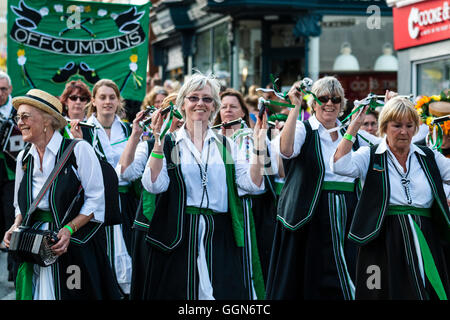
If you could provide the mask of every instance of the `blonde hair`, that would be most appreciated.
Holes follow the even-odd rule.
[[[221,105],[220,96],[219,97],[221,87],[219,81],[212,75],[205,75],[197,71],[185,82],[178,92],[178,95],[176,101],[176,105],[179,111],[186,120],[186,114],[181,108],[184,104],[184,99],[191,93],[195,91],[201,90],[207,86],[211,87],[211,95],[213,99],[214,109],[209,118],[209,121],[212,121],[215,117]]]
[[[378,133],[380,137],[381,136],[385,135],[388,123],[391,121],[399,122],[406,119],[409,119],[413,121],[415,125],[415,132],[416,134],[419,128],[420,122],[419,116],[414,107],[414,104],[409,99],[401,97],[394,97],[387,102],[382,109],[379,115],[378,121],[379,123]]]
[[[169,106],[171,101],[174,105],[175,104],[178,94],[175,92],[174,92],[170,94],[165,98],[164,99],[161,105],[161,109],[163,109]]]
[[[92,90],[92,100],[86,105],[87,113],[87,117],[89,118],[92,114],[97,112],[96,106],[94,106],[93,101],[94,100],[98,90],[100,87],[105,86],[109,87],[113,89],[119,101],[119,103],[118,107],[116,111],[116,114],[120,114],[124,108],[124,102],[120,94],[120,90],[115,82],[109,79],[102,79],[98,81],[97,81],[94,86]]]
[[[147,107],[148,106],[153,106],[157,95],[160,94],[164,95],[167,97],[168,96],[168,92],[161,86],[156,86],[145,96],[141,105],[141,110],[145,110]]]

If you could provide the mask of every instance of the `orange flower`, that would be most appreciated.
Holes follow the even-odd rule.
[[[450,134],[450,120],[445,122],[444,121],[443,128],[444,134],[446,134],[446,135]]]

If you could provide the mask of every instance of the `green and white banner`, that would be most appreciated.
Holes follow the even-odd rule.
[[[149,13],[150,3],[142,6],[80,1],[60,0],[8,0],[8,49],[7,69],[12,81],[14,96],[25,94],[30,88],[38,88],[57,96],[61,95],[67,81],[80,79],[91,88],[98,79],[111,79],[119,86],[123,99],[142,100],[145,94],[148,47]]]

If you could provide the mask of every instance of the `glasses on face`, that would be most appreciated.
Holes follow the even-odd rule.
[[[325,104],[326,104],[330,99],[333,104],[341,103],[342,99],[340,96],[329,97],[327,96],[321,96],[317,98],[319,101]]]
[[[195,96],[188,96],[190,97],[186,97],[190,102],[195,103],[196,103],[200,101],[200,98],[205,104],[209,104],[213,102],[213,98],[209,97],[202,97],[202,98]]]
[[[85,102],[88,101],[89,98],[87,96],[71,95],[68,98],[72,101],[76,102],[78,98],[81,102]]]
[[[8,92],[9,88],[10,87],[0,87],[0,91],[4,93]]]
[[[31,117],[33,116],[30,114],[24,113],[22,114],[17,114],[14,118],[15,122],[18,123],[20,119],[21,120],[23,121],[21,122],[25,122]]]

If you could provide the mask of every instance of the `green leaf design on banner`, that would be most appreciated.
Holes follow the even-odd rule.
[[[91,88],[99,79],[111,79],[117,84],[124,99],[142,100],[145,95],[145,82],[147,67],[149,19],[150,2],[141,6],[98,2],[49,0],[44,1],[26,0],[8,0],[7,42],[8,52],[7,68],[13,84],[13,96],[22,95],[32,88],[39,88],[57,96],[61,95],[68,81],[80,79]]]

